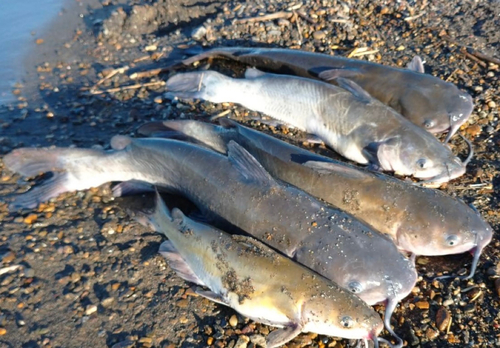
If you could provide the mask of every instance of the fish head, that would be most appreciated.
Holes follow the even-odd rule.
[[[442,81],[431,85],[425,84],[416,84],[400,99],[399,112],[414,123],[431,133],[439,133],[448,131],[447,141],[453,136],[463,123],[467,121],[471,114],[473,109],[473,103],[472,98],[468,93],[460,91],[454,84]]]
[[[470,159],[472,152],[472,147],[468,159],[463,162],[456,156],[451,151],[448,147],[442,144],[430,134],[419,128],[413,127],[412,132],[403,131],[404,134],[389,138],[379,145],[377,156],[382,169],[395,172],[397,174],[411,176],[434,183],[440,183],[447,182],[464,174],[466,165]]]
[[[471,277],[475,272],[478,261],[483,249],[491,242],[493,231],[492,227],[485,221],[473,206],[469,206],[462,201],[436,191],[432,198],[433,204],[433,209],[427,209],[416,212],[409,212],[409,218],[413,221],[419,221],[419,224],[412,223],[411,228],[403,224],[399,228],[397,235],[397,243],[400,249],[417,255],[436,256],[456,254],[471,252],[473,256],[473,262],[471,268]]]
[[[328,293],[323,293],[319,296],[315,297],[313,301],[305,301],[302,308],[303,320],[306,324],[305,331],[315,332],[331,336],[336,336],[351,339],[369,339],[376,340],[384,326],[383,322],[379,314],[357,296],[353,296],[345,290],[336,288],[334,294],[330,296]]]

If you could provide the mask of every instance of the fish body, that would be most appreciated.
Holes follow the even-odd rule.
[[[15,150],[4,158],[5,165],[12,170],[25,176],[30,176],[49,171],[56,173],[51,180],[17,197],[11,207],[32,207],[63,192],[90,188],[112,181],[140,181],[155,185],[184,196],[194,203],[209,219],[225,229],[236,227],[340,285],[354,292],[369,304],[388,301],[394,305],[411,291],[417,277],[413,263],[401,254],[390,239],[345,212],[327,205],[298,189],[275,181],[252,156],[235,143],[229,144],[228,157],[192,144],[168,139],[132,139],[118,135],[111,141],[115,150],[109,151],[59,148],[45,149],[24,148]],[[126,192],[126,184],[119,188]]]
[[[432,135],[404,118],[392,109],[369,96],[351,81],[343,79],[342,84],[346,89],[319,81],[298,77],[263,73],[255,70],[247,70],[246,79],[234,79],[213,71],[202,71],[174,75],[166,82],[167,97],[194,98],[218,103],[225,102],[237,103],[254,111],[258,111],[299,129],[316,135],[342,156],[361,164],[369,164],[380,169],[431,181],[435,183],[445,182],[465,174],[465,164]]]
[[[164,234],[169,239],[161,245],[160,252],[167,260],[170,266],[184,279],[209,288],[209,292],[197,290],[197,293],[213,301],[227,305],[247,317],[255,321],[282,328],[271,333],[267,339],[267,348],[276,347],[286,343],[302,332],[308,332],[353,339],[375,339],[384,326],[379,315],[358,297],[329,280],[285,257],[252,238],[239,235],[231,235],[205,224],[197,222],[187,217],[180,210],[175,209],[170,213],[158,194],[156,208],[153,213],[146,215],[139,214],[139,221],[146,223],[155,230]]]
[[[425,74],[422,61],[418,56],[414,58],[407,69],[392,67],[366,61],[303,51],[287,49],[261,48],[229,47],[227,48],[216,48],[186,59],[182,62],[187,65],[206,58],[223,57],[244,63],[259,68],[275,72],[325,80],[334,83],[338,77],[348,78],[353,81],[375,98],[394,109],[415,124],[433,133],[448,131],[447,141],[460,127],[471,115],[473,108],[472,98],[468,93],[461,91],[453,84],[445,81],[429,74]]]
[[[481,251],[491,242],[493,232],[491,226],[473,209],[463,202],[440,191],[409,184],[390,176],[360,169],[338,161],[308,151],[229,120],[223,120],[223,126],[189,120],[177,121],[153,122],[142,126],[139,130],[140,134],[150,136],[176,136],[208,147],[222,153],[227,153],[227,146],[230,141],[235,141],[249,151],[271,175],[331,204],[349,213],[390,237],[401,251],[419,255],[433,256],[455,254],[471,251],[474,255],[470,278],[474,274]]]

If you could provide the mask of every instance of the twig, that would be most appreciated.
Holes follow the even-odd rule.
[[[293,15],[293,17],[295,21],[295,25],[296,24],[299,37],[299,45],[302,45],[303,37],[301,27],[299,22],[299,18],[296,12],[294,10]]]
[[[210,119],[210,121],[213,121],[217,119],[225,116],[231,112],[231,111],[232,110],[229,109],[225,110],[216,115],[212,116]]]
[[[364,56],[363,55],[373,54],[379,52],[379,50],[378,49],[370,50],[366,47],[362,47],[364,48],[355,48],[349,55],[348,53],[348,58]]]
[[[468,58],[474,61],[478,64],[484,68],[487,68],[487,64],[486,63],[475,56],[469,53],[465,47],[462,47],[460,50],[460,52]]]
[[[138,84],[107,89],[108,90],[96,90],[90,91],[90,93],[96,95],[96,94],[111,93],[118,92],[123,90],[136,89],[144,87],[159,86],[165,85],[165,81],[154,81],[156,82],[151,82],[142,84]]]
[[[470,53],[478,58],[492,63],[498,65],[500,65],[500,59],[493,57],[488,56],[481,52],[473,49],[468,48],[469,53]]]
[[[455,70],[449,75],[445,81],[448,82],[449,82],[451,78],[459,69],[460,68],[455,68],[457,69],[453,69]]]
[[[256,17],[245,18],[236,20],[235,23],[248,23],[264,21],[268,21],[278,19],[288,19],[292,17],[293,13],[289,12],[281,11],[282,12],[278,12],[265,15]]]
[[[117,68],[113,70],[108,74],[97,82],[95,86],[97,86],[101,84],[108,79],[112,78],[114,76],[119,73],[123,74],[123,73],[129,69],[129,66],[122,66],[124,67]]]
[[[408,22],[411,21],[412,21],[421,17],[426,14],[426,11],[422,11],[421,13],[417,15],[411,16],[404,18],[404,20]]]

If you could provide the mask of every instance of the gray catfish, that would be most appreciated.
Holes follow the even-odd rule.
[[[466,279],[473,277],[482,251],[492,238],[492,228],[476,211],[461,201],[440,191],[412,185],[387,175],[362,170],[338,161],[313,153],[227,119],[221,119],[222,126],[189,120],[179,121],[152,122],[142,126],[138,131],[141,135],[179,137],[202,144],[222,153],[226,153],[229,141],[234,140],[252,154],[272,176],[289,183],[343,210],[364,221],[379,231],[391,237],[400,250],[417,255],[433,256],[455,254],[471,251],[474,256],[470,273]]]
[[[214,57],[224,57],[263,69],[333,82],[339,77],[345,77],[355,82],[375,98],[393,108],[414,123],[433,133],[448,132],[445,142],[447,142],[470,116],[473,109],[473,103],[470,95],[461,91],[453,84],[428,74],[424,74],[424,68],[421,58],[416,56],[406,69],[387,66],[371,62],[323,54],[287,49],[259,48],[233,47],[229,48],[216,48],[189,58],[183,61],[186,66],[203,59]]]
[[[252,110],[259,111],[299,129],[316,135],[342,156],[361,164],[369,164],[385,171],[392,171],[402,175],[409,175],[435,183],[443,183],[465,174],[465,164],[431,134],[407,120],[392,109],[372,98],[351,80],[337,79],[343,88],[315,80],[298,77],[263,73],[254,69],[247,69],[246,79],[234,79],[213,71],[201,71],[174,75],[166,83],[167,97],[196,98],[213,102],[232,102],[240,104]]]
[[[170,239],[161,244],[160,251],[171,267],[183,279],[206,287],[211,290],[196,290],[198,294],[211,300],[228,306],[254,321],[281,328],[270,333],[267,338],[267,348],[278,347],[288,342],[302,332],[308,332],[351,339],[364,339],[366,348],[368,348],[367,339],[372,339],[378,348],[377,336],[383,328],[383,323],[379,315],[357,296],[307,268],[276,252],[254,238],[237,235],[231,235],[205,224],[199,223],[187,217],[180,210],[175,209],[170,213],[158,193],[155,210],[145,215],[138,213],[138,221],[163,234]]]
[[[207,217],[225,228],[238,228],[356,294],[369,304],[387,302],[385,320],[387,329],[393,334],[389,321],[397,302],[411,291],[417,279],[417,274],[412,262],[401,254],[390,239],[341,210],[334,208],[295,188],[275,181],[250,154],[233,141],[228,146],[228,157],[189,143],[167,139],[133,139],[123,136],[115,136],[110,143],[114,150],[108,151],[89,149],[51,148],[42,149],[26,148],[17,149],[5,156],[4,163],[10,170],[28,177],[52,170],[55,176],[48,182],[21,195],[12,203],[12,207],[31,207],[67,191],[84,190],[107,182],[136,180],[156,185],[182,195],[194,203]],[[118,189],[127,192],[127,182]]]

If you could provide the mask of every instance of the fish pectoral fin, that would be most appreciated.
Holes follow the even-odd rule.
[[[421,73],[425,73],[424,68],[424,64],[420,56],[416,55],[412,60],[407,66],[407,69],[417,72]]]
[[[266,187],[280,186],[253,156],[235,141],[231,140],[228,145],[228,159],[239,172],[247,181]]]
[[[323,72],[318,73],[318,77],[323,80],[327,81],[336,80],[337,78],[346,77],[344,78],[354,77],[360,74],[359,70],[355,69],[351,69],[333,68],[335,69],[330,69],[322,71]]]
[[[252,78],[257,78],[265,75],[266,73],[262,71],[255,68],[247,68],[247,70],[245,72],[245,78],[251,79]]]
[[[159,252],[167,261],[169,265],[177,274],[179,276],[185,280],[202,286],[205,286],[204,282],[198,277],[189,265],[185,260],[175,248],[171,241],[165,241],[160,245]]]
[[[296,323],[292,323],[281,329],[277,329],[269,334],[266,341],[267,345],[267,348],[273,348],[281,346],[290,341],[300,334],[302,331],[302,326]]]
[[[366,173],[347,166],[331,162],[312,161],[308,161],[302,165],[308,167],[321,174],[329,174],[334,173],[361,179],[370,176]]]
[[[155,191],[154,186],[148,183],[136,180],[131,180],[129,181],[121,182],[112,188],[112,193],[114,197],[120,197],[130,195],[134,195],[153,192]]]
[[[367,104],[371,102],[373,99],[368,92],[366,92],[363,88],[353,81],[348,79],[340,77],[336,79],[338,86],[350,92],[351,93],[360,101]]]
[[[207,290],[203,290],[196,288],[195,293],[211,301],[227,306],[229,306],[228,302],[223,296]]]

